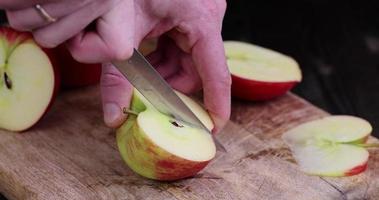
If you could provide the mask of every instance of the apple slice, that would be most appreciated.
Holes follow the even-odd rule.
[[[328,176],[351,176],[362,172],[366,169],[369,155],[368,151],[365,148],[367,140],[372,130],[371,124],[362,119],[356,117],[342,116],[331,116],[305,123],[294,128],[283,134],[282,138],[288,145],[292,151],[295,159],[299,165],[301,170],[311,175]]]
[[[194,175],[204,168],[214,157],[216,153],[216,148],[212,138],[206,131],[191,126],[159,112],[135,89],[131,106],[131,110],[127,120],[117,131],[117,143],[122,157],[128,166],[137,173],[143,176],[151,179],[168,181],[186,178]],[[209,129],[213,129],[213,124],[211,118],[204,109],[191,99],[182,94],[178,93],[182,99]]]
[[[28,129],[39,121],[52,103],[59,84],[58,74],[54,70],[53,65],[46,52],[37,45],[30,34],[19,32],[7,27],[1,27],[0,30],[0,111],[0,128],[12,131],[22,131]]]
[[[290,90],[301,81],[302,77],[300,68],[296,61],[290,57],[266,48],[247,43],[235,41],[225,41],[224,43],[228,65],[232,76],[232,95],[235,97],[246,100],[268,100],[282,95]]]

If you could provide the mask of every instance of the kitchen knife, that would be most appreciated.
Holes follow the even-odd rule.
[[[185,104],[176,94],[173,90],[154,68],[138,50],[134,49],[134,53],[130,59],[122,61],[113,61],[112,63],[147,100],[160,112],[173,117],[178,120],[188,123],[190,125],[206,130],[212,136],[216,146],[216,149],[222,152],[226,152],[226,150],[223,146],[213,135],[197,117]]]

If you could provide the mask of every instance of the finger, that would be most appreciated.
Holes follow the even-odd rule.
[[[6,12],[9,24],[13,28],[22,31],[28,31],[48,25],[50,23],[38,12],[34,6],[23,9],[10,11]],[[80,1],[74,0],[66,0],[64,1],[50,2],[45,4],[41,4],[44,10],[53,18],[58,20],[63,17],[68,15],[85,6],[91,2],[91,0],[84,0]]]
[[[16,10],[23,9],[33,6],[37,4],[43,4],[49,2],[58,1],[56,0],[1,0],[0,3],[0,9],[12,10]]]
[[[231,77],[227,67],[224,49],[221,34],[217,31],[210,31],[206,33],[197,41],[193,47],[192,52],[193,59],[201,79],[204,92],[204,101],[205,105],[212,117],[215,124],[215,128],[214,132],[219,132],[228,120],[230,116],[231,98]]]
[[[68,47],[74,58],[82,62],[90,62],[94,63],[112,60],[121,60],[129,58],[132,54],[135,46],[135,41],[141,40],[141,38],[134,38],[135,33],[134,30],[134,5],[133,1],[125,1],[125,0],[99,19],[97,22],[97,32],[83,32],[76,36],[68,42]]]
[[[96,0],[87,5],[71,14],[67,16],[62,18],[56,22],[49,25],[33,31],[34,39],[42,46],[48,48],[53,48],[71,38],[80,32],[84,29],[93,21],[108,11],[115,6],[118,1],[116,0],[108,0],[106,1]]]
[[[220,22],[221,21],[222,21],[225,15],[226,10],[227,6],[227,2],[224,0],[213,0],[214,3],[217,7],[216,11],[217,9],[218,13]]]
[[[175,74],[168,78],[167,77],[167,82],[174,88],[182,92],[187,94],[196,92],[200,90],[202,85],[201,79],[193,63],[191,56],[188,54],[182,53],[181,58],[181,62],[179,65],[183,67]]]
[[[163,78],[167,78],[178,72],[180,69],[179,65],[180,49],[176,47],[175,43],[169,38],[165,37],[161,37],[159,41],[157,50],[147,57],[147,58],[152,64],[160,74]]]
[[[126,115],[122,111],[124,107],[129,108],[132,92],[132,86],[115,67],[110,64],[103,64],[103,68],[101,80],[101,90],[103,107],[104,117],[104,121],[108,127],[117,128],[126,120]]]
[[[157,63],[154,66],[159,74],[164,78],[166,78],[170,77],[175,74],[180,70],[180,68],[178,64],[178,58],[176,57],[171,57],[173,58],[168,58],[161,61],[163,62]]]

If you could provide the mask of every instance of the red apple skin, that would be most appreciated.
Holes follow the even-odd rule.
[[[356,175],[363,172],[367,169],[368,163],[368,161],[367,161],[361,165],[355,167],[351,169],[343,175],[347,176],[351,176]]]
[[[178,157],[168,152],[154,144],[143,132],[134,121],[136,117],[129,116],[127,121],[132,127],[117,132],[117,138],[119,149],[124,160],[133,171],[140,175],[150,179],[164,181],[172,181],[190,177],[193,176],[206,167],[210,160],[201,162],[192,161]]]
[[[281,96],[285,94],[300,82],[296,81],[284,82],[267,82],[252,80],[236,76],[232,74],[232,88],[231,90],[232,96],[240,99],[254,101],[259,101],[270,100],[277,97]]]
[[[59,64],[58,66],[61,74],[61,80],[62,88],[76,88],[81,87],[98,84],[100,80],[102,67],[101,64],[87,64],[81,63],[75,60],[67,49],[64,45],[60,45],[53,50]]]
[[[15,30],[11,28],[6,26],[2,26],[0,29],[0,37],[5,37],[6,41],[6,43],[7,41],[9,46],[14,47],[21,43],[25,42],[27,40],[33,40],[33,38],[31,34],[27,32],[20,32]]]
[[[54,88],[52,97],[50,102],[46,109],[36,121],[36,122],[29,127],[19,131],[20,132],[25,132],[29,130],[35,126],[48,112],[51,108],[59,92],[60,88],[61,79],[60,78],[60,72],[58,68],[57,69],[58,64],[57,60],[53,52],[52,53],[52,49],[48,49],[40,47],[46,54],[50,60],[51,63],[53,67],[54,75]],[[30,40],[34,42],[33,36],[30,33],[26,32],[22,32],[18,31],[6,26],[2,26],[1,28],[0,26],[0,38],[5,37],[6,40],[9,44],[13,48],[22,43],[27,42],[27,40]],[[38,45],[37,42],[36,45]]]
[[[178,157],[167,152],[156,146],[153,142],[148,139],[144,140],[137,140],[129,140],[133,142],[125,144],[128,152],[128,156],[133,157],[133,155],[139,154],[143,151],[147,154],[143,157],[134,157],[134,160],[138,162],[141,165],[150,166],[154,173],[154,177],[148,177],[156,180],[165,181],[170,181],[177,180],[185,178],[190,177],[196,174],[206,166],[210,161],[201,162],[197,162],[191,161]]]
[[[100,82],[102,67],[100,63],[96,64],[89,64],[81,63],[75,60],[67,49],[64,44],[62,44],[55,48],[53,51],[58,60],[61,76],[62,82],[61,80],[62,87],[66,89],[75,88],[93,85],[97,84]],[[156,40],[151,39],[149,40],[144,40],[141,44],[139,49],[143,55],[147,55],[156,49]]]

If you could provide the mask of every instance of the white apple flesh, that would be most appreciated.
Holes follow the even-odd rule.
[[[55,73],[51,62],[48,56],[33,40],[28,34],[17,32],[8,28],[2,27],[0,31],[0,114],[0,128],[12,131],[22,131],[27,129],[37,123],[47,110],[53,98],[56,85]]]
[[[294,157],[299,165],[301,170],[311,175],[328,176],[348,176],[358,174],[366,169],[369,156],[368,151],[364,148],[364,144],[371,133],[372,129],[371,125],[366,121],[357,117],[347,116],[332,116],[302,124],[290,130],[283,135],[283,139],[291,149]]]
[[[163,114],[156,110],[139,92],[135,90],[131,107],[134,112],[138,113],[138,116],[130,114],[125,124],[117,130],[117,141],[120,152],[127,165],[135,172],[145,177],[152,179],[170,181],[189,177],[194,175],[204,168],[215,155],[216,151],[215,145],[211,136],[207,131],[194,127]],[[191,99],[182,94],[178,93],[182,99],[209,129],[213,129],[213,124],[208,114],[204,109]]]
[[[235,41],[225,41],[224,44],[227,59],[227,63],[232,76],[232,95],[235,97],[247,100],[268,100],[283,95],[301,81],[302,78],[301,71],[297,62],[292,58],[272,50],[248,43]]]

